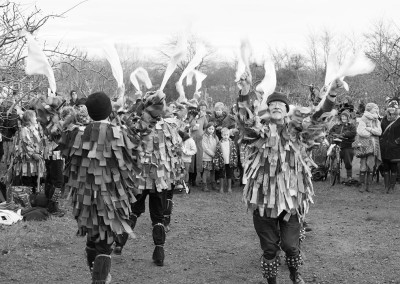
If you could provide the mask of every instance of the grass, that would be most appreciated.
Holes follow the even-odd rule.
[[[47,248],[58,247],[63,245],[67,245],[71,237],[66,237],[70,235],[71,230],[76,228],[75,222],[70,218],[55,218],[51,217],[46,221],[39,221],[19,222],[11,226],[0,226],[1,233],[0,236],[0,242],[5,250],[13,251],[21,248],[27,248],[31,247],[38,248]],[[60,239],[60,234],[66,236]]]
[[[121,256],[113,256],[112,274],[114,283],[263,283],[259,263],[261,252],[258,238],[253,227],[251,214],[247,213],[241,200],[242,194],[240,188],[234,188],[234,194],[205,193],[195,189],[190,195],[178,195],[174,197],[174,208],[171,227],[165,246],[166,258],[165,267],[155,267],[151,260],[151,256],[154,245],[151,234],[151,223],[148,211],[139,218],[135,232],[138,237],[134,240],[130,239]],[[312,229],[301,246],[306,258],[306,263],[302,269],[306,283],[348,283],[352,284],[373,283],[399,283],[400,243],[400,187],[393,194],[385,194],[381,184],[374,184],[372,193],[360,193],[356,187],[347,187],[340,185],[332,187],[326,182],[316,182],[315,187],[315,205],[311,206],[307,219]],[[20,222],[14,225],[0,228],[0,249],[10,252],[0,256],[2,267],[0,274],[0,283],[86,283],[90,278],[84,256],[85,238],[75,237],[76,223],[68,212],[63,218],[54,218],[41,222]],[[287,268],[283,265],[280,269],[279,283],[289,283]]]

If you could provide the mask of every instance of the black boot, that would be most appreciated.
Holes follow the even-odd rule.
[[[126,243],[128,239],[129,235],[125,232],[123,234],[119,235],[117,235],[115,243],[115,248],[114,246],[113,253],[116,255],[120,255],[122,254],[122,250]],[[133,231],[135,228],[138,216],[132,213],[127,221]]]
[[[110,273],[111,267],[111,256],[109,255],[104,254],[100,254],[96,256],[93,266],[92,275],[92,284],[107,284],[111,283],[111,277]]]
[[[390,182],[390,172],[386,172],[385,170],[384,175],[384,183],[385,189],[387,192],[387,193],[389,192]]]
[[[85,252],[86,256],[87,264],[89,268],[90,272],[92,272],[93,268],[93,264],[95,260],[97,253],[95,249],[94,248],[86,247]]]
[[[60,209],[59,206],[59,202],[58,202],[61,195],[61,188],[54,188],[54,191],[48,204],[48,211],[53,215],[57,217],[61,217],[65,215],[65,211]]]
[[[292,280],[293,284],[305,284],[305,282],[302,278],[299,272],[298,273],[298,269],[294,268],[289,268],[290,274],[290,279]]]
[[[128,223],[130,226],[133,231],[135,227],[137,222],[138,216],[136,214],[132,213],[129,217],[129,221]]]
[[[120,255],[122,254],[122,250],[125,245],[127,241],[129,236],[128,233],[124,232],[121,234],[116,236],[115,244],[115,248],[113,249],[113,253],[116,255]]]
[[[347,178],[345,182],[345,185],[351,185],[351,183],[350,183],[352,180],[352,169],[346,169],[346,172]]]
[[[299,271],[299,266],[303,264],[302,256],[299,254],[298,256],[294,257],[286,257],[286,262],[290,272],[290,279],[292,280],[293,284],[305,284],[305,281],[303,280]]]
[[[261,267],[263,271],[263,277],[267,279],[268,284],[277,284],[276,279],[278,272],[278,268],[280,264],[278,257],[276,257],[270,260],[268,260],[263,256],[262,255],[261,262]]]
[[[164,260],[165,256],[164,251],[164,245],[166,237],[165,228],[163,224],[159,223],[158,223],[153,226],[153,240],[156,247],[155,247],[152,258],[154,262],[157,266],[163,266],[164,264]]]
[[[389,185],[387,189],[387,193],[389,193],[389,192],[394,190],[396,185],[397,179],[397,172],[392,172],[390,176],[390,178]]]

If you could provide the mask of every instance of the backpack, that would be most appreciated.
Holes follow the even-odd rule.
[[[33,207],[22,211],[22,216],[24,221],[42,221],[46,220],[49,216],[50,215],[47,209],[46,208],[38,207]]]

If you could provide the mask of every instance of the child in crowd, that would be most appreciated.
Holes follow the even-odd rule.
[[[211,176],[212,171],[214,170],[213,165],[213,159],[215,155],[216,149],[218,143],[218,139],[215,133],[215,128],[214,123],[211,122],[207,124],[206,130],[203,136],[202,142],[203,150],[203,191],[208,192],[209,190],[207,186],[207,181],[209,181]],[[213,185],[214,187],[215,185],[215,181],[212,181]]]
[[[214,159],[214,165],[216,172],[216,176],[220,178],[220,193],[224,193],[224,179],[226,178],[227,181],[228,191],[230,194],[232,191],[232,181],[234,170],[237,166],[238,162],[236,143],[230,139],[230,130],[224,127],[221,131],[221,136],[223,138],[219,142],[216,148],[216,153]]]
[[[185,176],[184,180],[187,187],[189,180],[189,169],[191,164],[192,158],[192,156],[196,154],[197,150],[195,142],[189,135],[186,131],[180,131],[178,132],[181,137],[183,142],[182,147],[182,159],[184,163],[185,167]]]

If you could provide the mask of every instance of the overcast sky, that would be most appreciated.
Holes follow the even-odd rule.
[[[284,47],[297,52],[305,52],[306,39],[309,34],[327,29],[337,35],[353,33],[361,35],[369,30],[373,22],[382,19],[393,20],[399,26],[400,1],[395,0],[363,1],[341,0],[202,0],[195,1],[185,0],[88,0],[67,13],[64,18],[50,20],[38,35],[39,39],[54,42],[61,40],[67,44],[92,49],[98,48],[99,44],[106,39],[119,43],[126,43],[147,50],[156,49],[173,34],[180,34],[188,30],[206,39],[223,53],[227,54],[238,46],[241,38],[248,37],[254,46],[258,48],[269,47]],[[35,4],[46,13],[61,13],[81,2],[81,0],[66,0],[62,1],[48,0],[22,0],[27,6]]]

